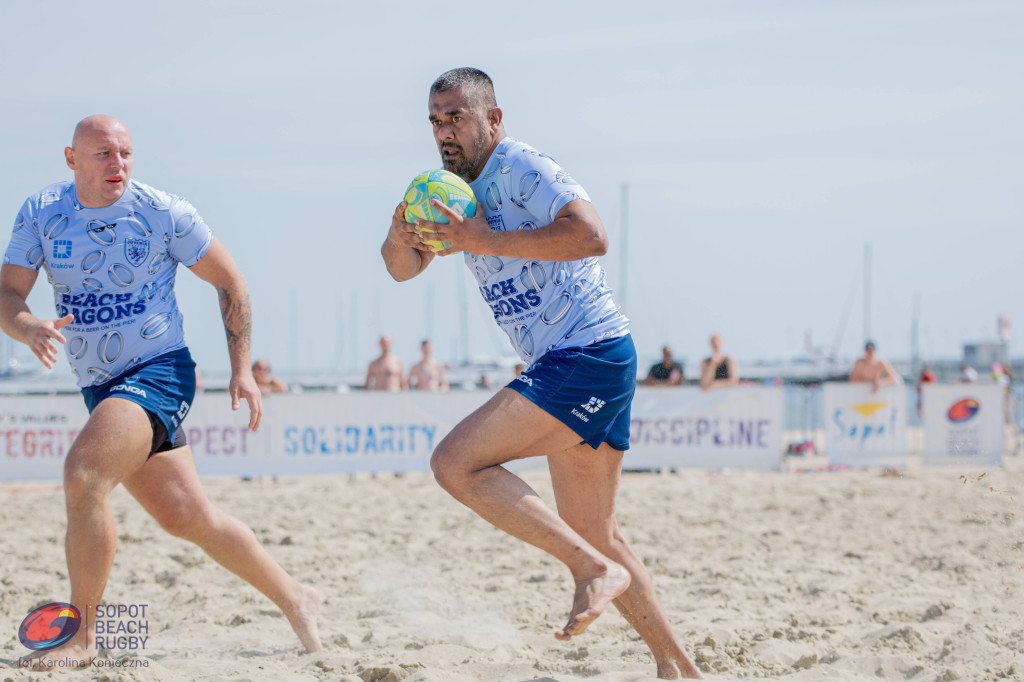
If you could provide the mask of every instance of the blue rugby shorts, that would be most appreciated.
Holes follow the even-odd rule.
[[[181,348],[158,356],[132,368],[125,374],[102,384],[80,389],[90,414],[102,400],[112,397],[122,398],[138,404],[147,412],[154,430],[154,439],[152,453],[171,449],[185,444],[184,431],[180,429],[183,420],[190,408],[196,391],[195,365],[187,348]]]
[[[551,350],[507,385],[567,425],[595,450],[605,441],[616,450],[628,451],[631,406],[636,384],[637,360],[635,348],[630,335],[601,341],[585,347],[575,347]]]

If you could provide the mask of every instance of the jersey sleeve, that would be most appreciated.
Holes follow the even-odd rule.
[[[173,257],[187,267],[191,267],[205,255],[212,243],[213,236],[212,232],[192,205],[184,199],[175,196],[169,210],[172,221],[172,231],[168,251]]]
[[[44,262],[42,243],[37,230],[35,215],[35,207],[31,200],[27,200],[23,205],[15,220],[11,238],[3,258],[3,264],[15,264],[38,271]]]
[[[558,212],[566,205],[576,199],[591,201],[585,190],[556,163],[549,155],[529,153],[521,156],[512,171],[510,193],[513,201],[527,210],[538,219],[540,226],[553,222]]]

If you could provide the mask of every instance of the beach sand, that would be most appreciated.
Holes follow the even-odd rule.
[[[1024,678],[1024,465],[1013,457],[1002,467],[925,469],[909,473],[854,471],[810,473],[630,473],[623,476],[618,503],[619,525],[651,572],[663,605],[684,644],[709,679],[980,681]],[[305,655],[285,620],[267,599],[213,562],[194,546],[165,534],[121,488],[110,499],[118,525],[119,548],[106,593],[107,603],[147,604],[148,641],[144,650],[112,652],[114,666],[54,675],[67,680],[335,680],[373,682],[652,680],[656,671],[646,647],[611,607],[585,634],[565,644],[552,636],[564,624],[572,594],[569,573],[552,559],[495,529],[446,495],[427,474],[403,476],[330,476],[251,481],[205,480],[210,498],[245,521],[286,569],[325,594],[319,622],[325,650]],[[17,640],[16,629],[30,609],[69,597],[63,548],[64,496],[54,484],[0,485],[0,681],[48,678],[9,666],[28,651]],[[528,471],[523,475],[549,502],[552,496],[545,471]]]

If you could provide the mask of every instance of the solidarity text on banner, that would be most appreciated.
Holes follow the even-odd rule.
[[[493,395],[486,391],[449,392],[345,393],[314,392],[268,396],[264,401],[265,414],[261,428],[255,434],[246,428],[248,416],[245,404],[233,413],[225,393],[211,392],[198,395],[183,426],[200,474],[243,476],[332,473],[429,471],[430,454],[452,427]],[[691,387],[665,389],[638,387],[632,410],[631,447],[624,460],[625,468],[695,467],[720,469],[726,467],[778,469],[782,450],[782,391],[772,387],[743,387],[704,392]],[[0,397],[0,480],[60,480],[65,454],[88,416],[79,395]],[[512,463],[516,468],[545,465],[542,461]]]

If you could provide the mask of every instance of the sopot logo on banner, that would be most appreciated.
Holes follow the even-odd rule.
[[[954,424],[962,424],[974,418],[980,409],[980,404],[978,400],[971,398],[965,398],[954,403],[947,411],[947,417],[950,422]]]

